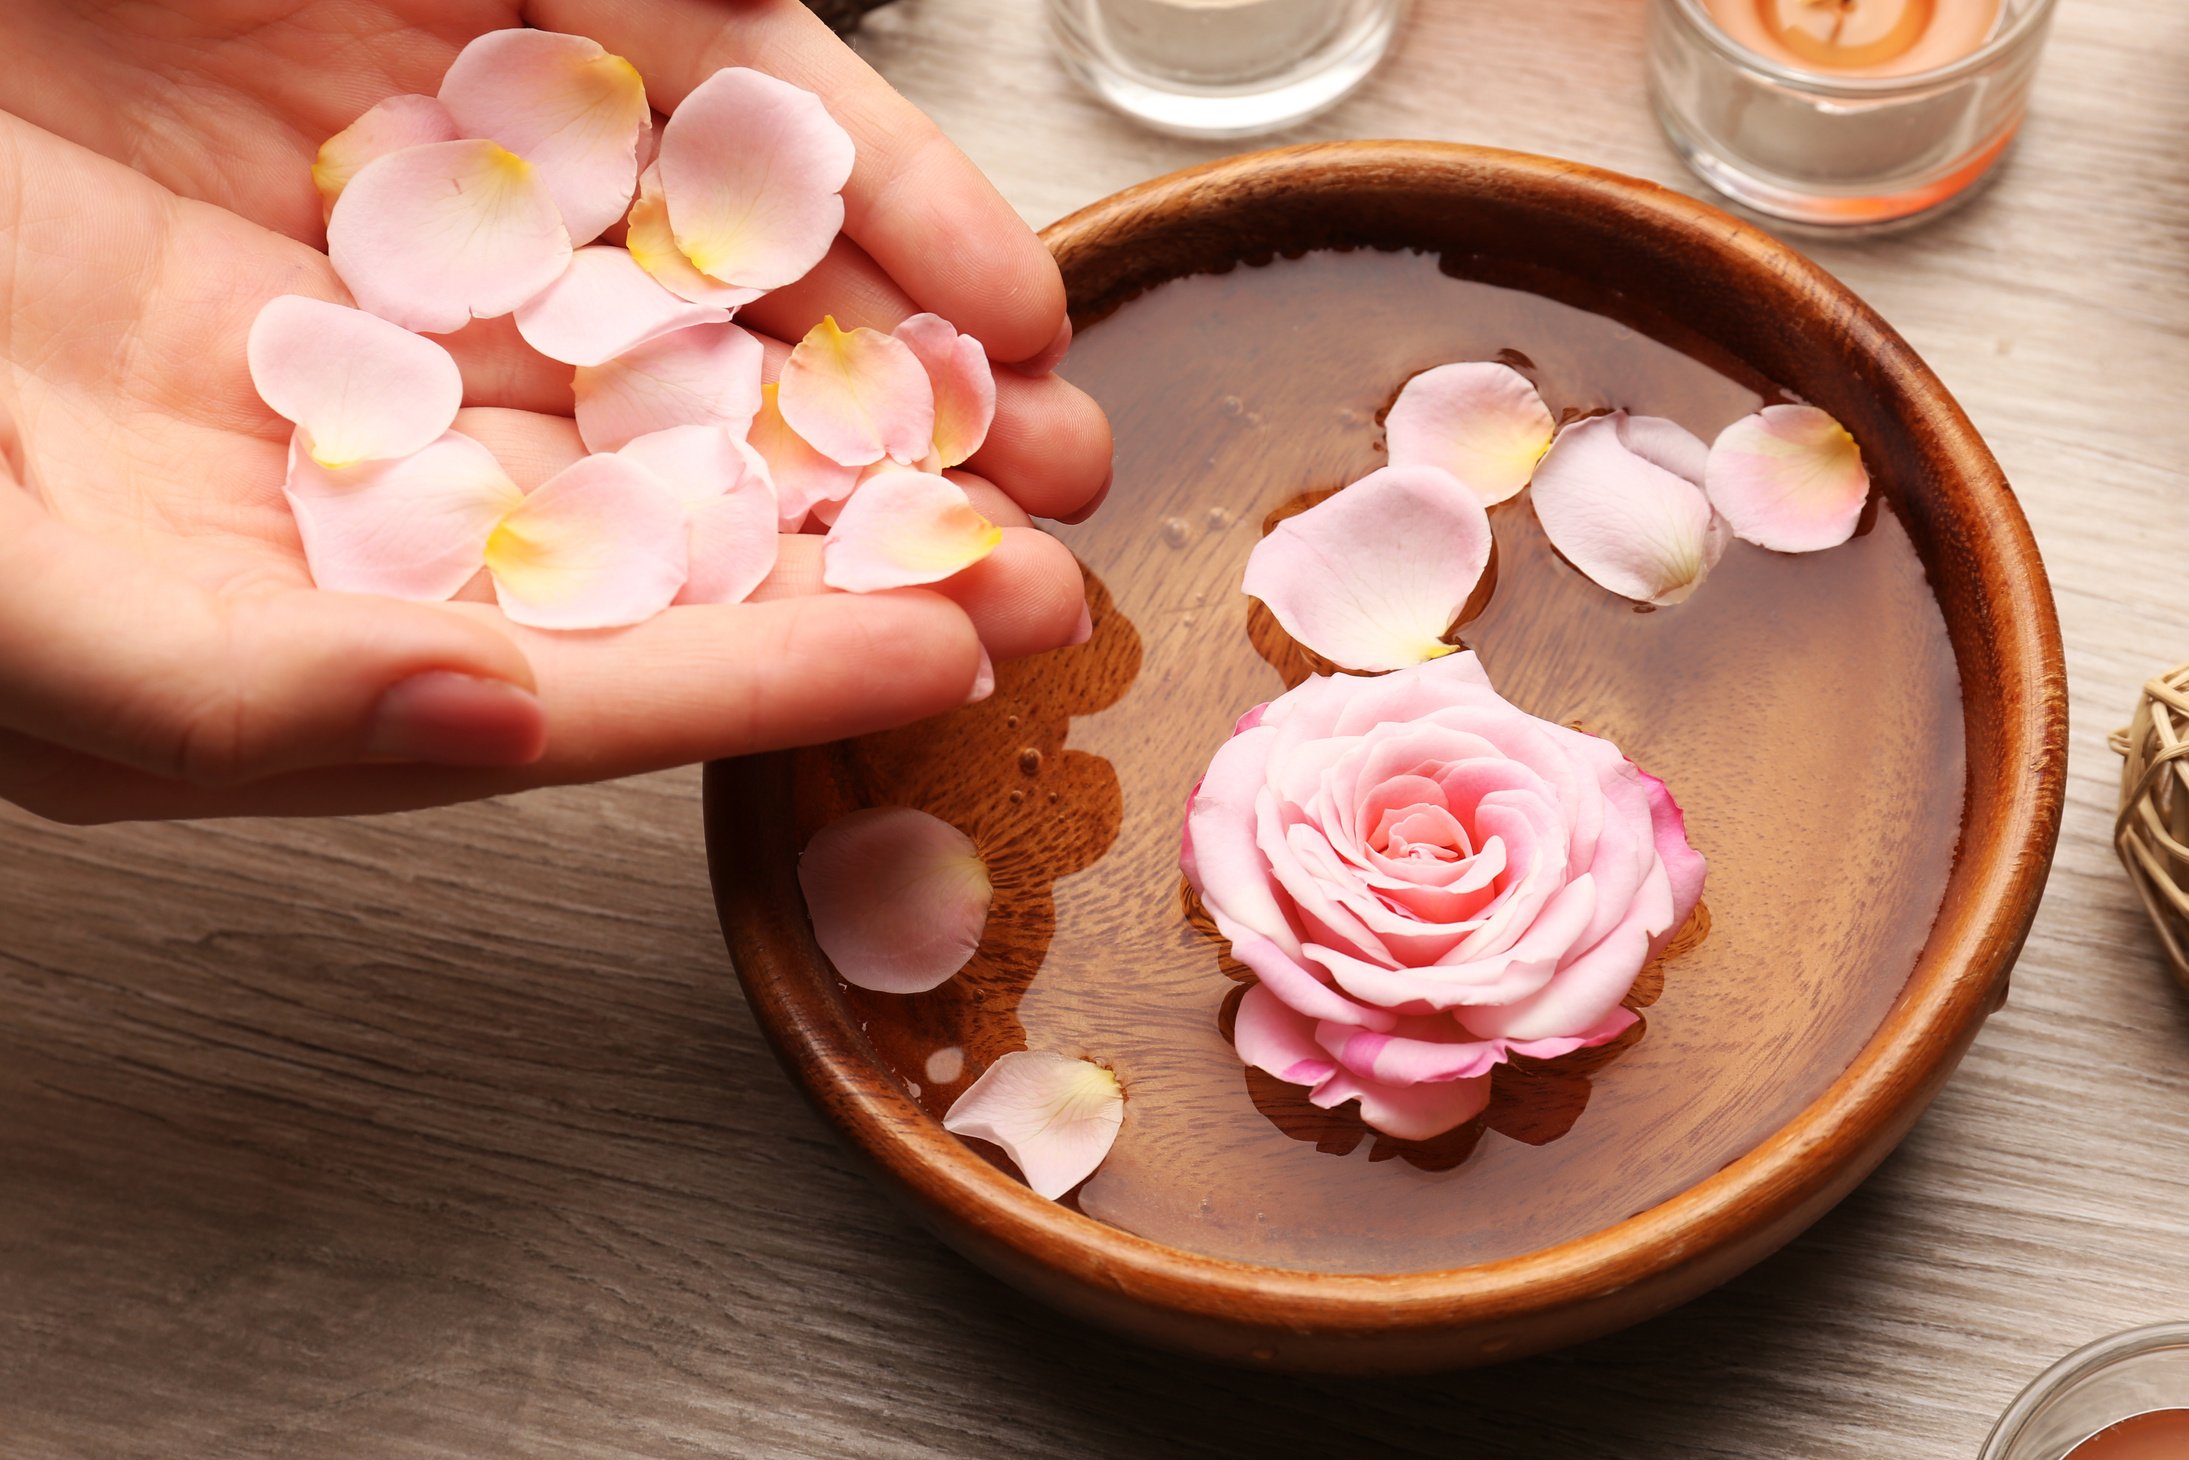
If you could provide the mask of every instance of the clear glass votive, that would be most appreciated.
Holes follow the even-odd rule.
[[[1275,130],[1315,115],[1344,97],[1369,76],[1388,50],[1411,0],[1049,0],[1059,56],[1074,75],[1111,106],[1158,129],[1197,137],[1237,137]]]
[[[2114,1424],[2137,1415],[2189,1407],[2189,1323],[2170,1323],[2124,1332],[2087,1345],[2054,1364],[2024,1389],[1993,1429],[1978,1460],[2061,1460]]]
[[[1839,74],[1782,63],[1735,41],[1712,17],[1704,0],[1649,0],[1649,81],[1655,112],[1668,137],[1690,167],[1714,188],[1760,214],[1820,227],[1871,227],[1910,219],[1969,196],[2007,149],[2020,126],[2056,0],[2001,0],[1987,39],[1957,59],[1902,75]]]

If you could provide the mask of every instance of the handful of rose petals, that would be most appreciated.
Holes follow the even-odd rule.
[[[1251,556],[1244,585],[1298,642],[1335,663],[1362,671],[1392,671],[1454,652],[1445,638],[1488,567],[1492,536],[1486,510],[1529,488],[1533,508],[1554,548],[1585,575],[1611,592],[1653,606],[1677,604],[1694,592],[1734,536],[1783,553],[1834,547],[1852,536],[1868,495],[1869,479],[1853,437],[1826,412],[1804,404],[1772,405],[1730,424],[1708,445],[1673,421],[1618,411],[1558,424],[1532,384],[1514,368],[1490,361],[1437,366],[1408,380],[1385,418],[1390,463],[1271,530]]]
[[[867,591],[937,582],[986,557],[1002,537],[944,472],[979,450],[995,413],[995,383],[984,348],[933,314],[909,318],[889,333],[824,320],[794,346],[776,384],[764,384],[762,343],[732,321],[737,309],[802,277],[825,257],[840,229],[855,146],[816,95],[748,68],[723,68],[692,91],[656,134],[642,79],[628,63],[581,36],[517,28],[478,36],[455,58],[436,96],[388,97],[322,146],[313,174],[327,209],[328,257],[359,308],[291,294],[269,301],[251,328],[247,360],[261,398],[295,428],[285,485],[315,582],[323,588],[424,600],[451,598],[484,570],[506,615],[536,628],[592,629],[634,624],[675,603],[736,603],[774,568],[779,532],[824,529],[823,581],[840,590]],[[530,349],[573,370],[576,426],[590,454],[526,493],[484,446],[453,428],[464,389],[454,358],[432,336],[507,314]],[[624,244],[597,241],[622,223]]]

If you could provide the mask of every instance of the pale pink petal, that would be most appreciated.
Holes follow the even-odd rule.
[[[1336,1072],[1337,1064],[1314,1039],[1315,1021],[1291,1008],[1266,985],[1258,983],[1248,989],[1236,1011],[1233,1040],[1239,1057],[1245,1062],[1292,1084],[1316,1086]]]
[[[254,321],[247,340],[247,359],[253,383],[268,406],[298,427],[299,440],[313,461],[329,468],[400,457],[422,450],[449,430],[462,399],[462,380],[456,363],[443,347],[370,313],[302,296],[282,295],[267,302]]]
[[[730,285],[710,278],[695,268],[674,240],[661,190],[658,166],[649,166],[640,176],[639,191],[628,218],[626,245],[634,260],[661,285],[675,295],[689,301],[734,310],[760,297],[764,290]]]
[[[518,505],[522,496],[484,445],[450,431],[412,455],[333,470],[315,464],[297,442],[291,449],[286,489],[315,583],[323,589],[429,601],[449,598],[480,570],[489,540],[504,517]]]
[[[684,506],[643,466],[613,454],[596,454],[579,459],[531,492],[506,516],[487,544],[486,559],[502,610],[512,621],[546,629],[595,629],[628,625],[651,617],[673,601],[688,575],[688,515]]]
[[[1732,423],[1710,447],[1705,482],[1711,500],[1739,538],[1781,552],[1807,552],[1835,546],[1851,538],[1869,492],[1869,477],[1853,436],[1828,413],[1809,405],[1776,405]]]
[[[1565,429],[1535,472],[1531,501],[1547,535],[1558,551],[1600,587],[1638,601],[1663,605],[1686,599],[1722,553],[1728,536],[1701,488],[1635,452],[1626,440],[1633,427],[1652,418],[1629,419],[1623,412],[1581,420]],[[1662,423],[1642,427],[1661,458],[1666,440]]]
[[[1003,1054],[950,1106],[942,1124],[955,1134],[993,1142],[1007,1153],[1036,1195],[1057,1200],[1090,1176],[1108,1155],[1123,1120],[1124,1098],[1116,1076],[1097,1064],[1050,1051],[1021,1050]]]
[[[844,981],[863,989],[906,994],[933,990],[965,966],[978,947],[993,895],[986,865],[972,840],[950,823],[907,806],[855,810],[823,827],[806,845],[797,872],[818,943]]]
[[[1373,1128],[1400,1140],[1428,1140],[1452,1130],[1477,1116],[1487,1106],[1493,1081],[1487,1076],[1396,1086],[1341,1070],[1311,1093],[1312,1102],[1327,1109],[1350,1099],[1359,1099],[1362,1121]]]
[[[771,382],[762,387],[762,401],[747,438],[767,463],[775,485],[782,529],[795,532],[821,503],[839,504],[850,495],[862,475],[859,467],[843,465],[815,450],[785,423],[778,408],[779,384]]]
[[[362,168],[346,186],[327,225],[330,262],[360,306],[410,329],[430,334],[452,332],[473,319],[507,314],[554,282],[568,265],[572,249],[552,194],[533,165],[489,140],[464,140],[413,147],[381,157]]]
[[[732,322],[692,326],[663,335],[599,366],[578,368],[574,381],[576,423],[584,443],[593,451],[613,451],[634,438],[679,425],[723,425],[742,436],[749,430],[760,404],[763,351],[757,339]]]
[[[887,458],[907,464],[919,461],[929,453],[935,425],[935,396],[925,368],[909,346],[892,336],[862,326],[846,333],[827,315],[793,349],[780,374],[778,406],[787,424],[815,449],[846,466],[865,466]]]
[[[903,320],[892,333],[915,353],[929,376],[934,398],[933,452],[941,468],[962,464],[982,446],[997,408],[993,370],[980,341],[959,332],[939,316],[925,312]]]
[[[466,136],[494,141],[537,166],[554,198],[573,242],[586,244],[623,216],[633,197],[641,138],[651,127],[651,113],[640,76],[629,63],[586,37],[514,27],[480,35],[462,49],[443,78],[438,97]]]
[[[1447,473],[1427,466],[1393,466],[1376,471],[1319,504],[1280,523],[1251,551],[1243,591],[1264,602],[1289,634],[1312,652],[1355,670],[1394,670],[1449,654],[1454,648],[1443,641],[1487,567],[1493,538],[1483,503]]]
[[[960,486],[936,475],[901,469],[866,481],[845,503],[823,544],[823,582],[834,589],[864,592],[939,582],[986,557],[1001,542],[1001,530],[978,513]]]
[[[457,140],[463,135],[446,109],[436,98],[416,95],[396,95],[377,103],[348,127],[321,144],[311,175],[323,199],[323,215],[329,215],[344,188],[361,168],[380,157],[413,146]]]
[[[725,427],[681,426],[627,442],[616,454],[646,467],[686,507],[691,519],[689,578],[676,600],[680,603],[733,603],[743,601],[775,565],[779,543],[776,500],[766,467],[756,451]]]
[[[822,259],[843,224],[841,192],[852,170],[856,155],[852,140],[814,93],[745,67],[720,69],[690,93],[665,124],[657,163],[675,241],[698,271],[724,284],[768,290],[797,281]]]
[[[1522,489],[1552,441],[1556,423],[1533,385],[1515,370],[1493,361],[1439,365],[1407,381],[1385,418],[1389,457],[1392,466],[1427,466],[1441,469],[1469,487],[1487,506],[1509,499]]]
[[[727,309],[690,303],[672,294],[636,264],[626,249],[609,245],[594,245],[576,250],[564,275],[514,312],[515,325],[526,342],[548,358],[576,366],[597,366],[666,334],[695,325],[726,322],[731,316]]]

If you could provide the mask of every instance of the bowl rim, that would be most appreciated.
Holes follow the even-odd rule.
[[[1038,1196],[948,1133],[880,1068],[837,1000],[755,932],[769,922],[761,891],[716,872],[725,937],[761,1029],[854,1148],[923,1204],[978,1228],[983,1247],[1012,1249],[1074,1284],[1178,1315],[1238,1328],[1353,1335],[1497,1322],[1587,1305],[1709,1259],[1826,1201],[1881,1135],[1914,1119],[2000,996],[2048,873],[2064,795],[2066,719],[2063,652],[2055,612],[2032,534],[2002,474],[1957,403],[1893,330],[1854,294],[1796,251],[1721,210],[1654,184],[1570,161],[1453,143],[1372,140],[1305,144],[1231,156],[1146,181],[1064,217],[1041,234],[1061,262],[1153,208],[1183,205],[1213,182],[1310,183],[1331,171],[1457,164],[1526,188],[1569,193],[1577,207],[1650,214],[1703,249],[1767,271],[1843,309],[1851,349],[1913,379],[1939,447],[1979,501],[1998,600],[2012,609],[1997,627],[2007,709],[1998,725],[2001,801],[2028,830],[1990,842],[1964,893],[1969,913],[1943,932],[1949,941],[1921,963],[1877,1030],[1827,1090],[1742,1156],[1667,1200],[1589,1234],[1516,1256],[1457,1268],[1387,1273],[1339,1273],[1272,1267],[1192,1253],[1114,1227]],[[709,774],[710,826],[727,806],[733,765],[719,762]],[[782,775],[789,751],[740,765],[745,774]]]

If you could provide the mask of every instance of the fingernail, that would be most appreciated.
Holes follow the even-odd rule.
[[[1072,634],[1065,642],[1066,648],[1086,644],[1092,638],[1093,626],[1090,607],[1083,602],[1080,607],[1077,622]]]
[[[1073,329],[1068,316],[1050,343],[1034,356],[1013,366],[1016,371],[1028,375],[1044,375],[1052,373],[1064,361],[1073,338]]]
[[[985,700],[993,694],[996,684],[993,660],[983,645],[980,650],[980,660],[975,679],[966,703],[971,704]]]
[[[539,759],[545,744],[544,714],[535,695],[511,683],[446,671],[431,671],[400,681],[384,693],[375,708],[364,746],[369,757],[418,763],[459,766],[505,766],[526,764]]]

